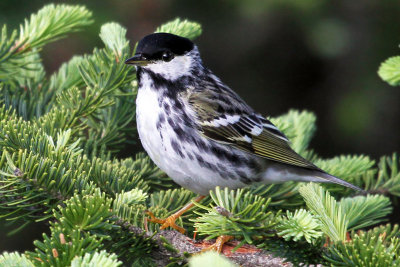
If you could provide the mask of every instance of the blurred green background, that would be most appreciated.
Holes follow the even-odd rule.
[[[163,23],[177,17],[186,18],[199,22],[203,27],[203,35],[196,40],[205,63],[218,76],[238,93],[256,110],[265,115],[278,116],[292,108],[316,112],[318,129],[310,147],[325,158],[340,154],[368,154],[374,158],[400,150],[400,89],[391,87],[379,79],[376,73],[381,62],[391,56],[400,54],[400,0],[331,1],[315,0],[201,0],[114,0],[80,1],[0,0],[0,25],[5,23],[15,29],[24,19],[47,3],[83,4],[93,11],[95,22],[83,32],[77,33],[45,47],[41,54],[47,71],[51,73],[75,54],[90,53],[95,46],[103,46],[98,35],[101,24],[112,21],[118,22],[128,29],[128,38],[134,43]],[[11,244],[3,236],[14,227],[0,229],[0,250],[23,250],[31,247],[33,238],[40,238],[40,234],[48,228],[44,225],[36,225],[20,232],[19,244]]]

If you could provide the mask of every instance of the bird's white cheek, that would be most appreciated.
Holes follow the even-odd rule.
[[[155,73],[161,75],[165,78],[169,80],[175,80],[183,76],[189,75],[190,73],[192,62],[191,58],[187,56],[178,56],[169,62],[157,62],[153,64],[146,66],[146,68]]]

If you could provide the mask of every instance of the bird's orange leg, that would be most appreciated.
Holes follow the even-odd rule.
[[[215,243],[206,248],[203,249],[202,252],[213,250],[219,253],[223,252],[222,251],[223,245],[227,242],[233,239],[233,236],[227,235],[221,235],[216,239]]]
[[[149,211],[145,213],[150,216],[150,217],[149,221],[155,223],[162,224],[160,228],[160,230],[162,230],[168,227],[171,227],[180,232],[183,234],[185,231],[185,229],[175,224],[176,219],[178,218],[184,213],[194,206],[195,205],[191,202],[187,204],[183,207],[183,208],[179,210],[165,219],[160,219],[155,217],[153,213]],[[202,200],[206,196],[199,196],[194,199],[195,202],[198,202]]]

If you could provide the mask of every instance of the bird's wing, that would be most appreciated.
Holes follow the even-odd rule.
[[[188,94],[187,99],[195,117],[200,132],[206,137],[225,144],[230,145],[253,154],[278,162],[312,169],[317,169],[319,168],[303,158],[290,148],[288,139],[281,131],[268,120],[256,113],[249,107],[232,91],[217,92],[212,90],[205,90],[199,91],[193,90]]]

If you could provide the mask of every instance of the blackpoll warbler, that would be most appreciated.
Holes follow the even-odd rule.
[[[288,181],[308,181],[337,183],[358,190],[356,186],[330,175],[302,157],[290,148],[288,139],[268,120],[256,112],[207,68],[203,66],[197,46],[188,39],[167,33],[155,33],[144,37],[138,44],[135,55],[124,63],[135,65],[137,69],[137,77],[139,88],[136,102],[137,126],[142,145],[153,161],[179,185],[203,196],[216,187],[240,188],[255,183],[276,183]],[[152,216],[152,222],[163,223],[162,229],[170,226],[182,232],[185,230],[175,224],[175,219],[192,206],[191,202],[182,210],[164,220],[157,219]]]

